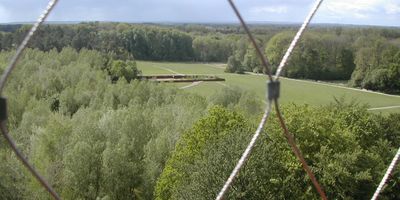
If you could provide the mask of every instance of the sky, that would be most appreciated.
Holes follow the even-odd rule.
[[[188,22],[215,23],[238,22],[238,21],[226,0],[60,0],[48,19],[48,21],[110,21],[133,22]],[[325,0],[316,15],[312,22],[315,23],[331,23],[369,25],[392,26],[400,26],[400,0]],[[235,0],[235,2],[246,21],[253,22],[286,22],[295,23],[302,22],[315,2],[314,0]],[[48,3],[48,0],[0,0],[0,23],[21,22],[31,22],[36,20]]]

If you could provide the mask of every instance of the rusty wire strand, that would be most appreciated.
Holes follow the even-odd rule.
[[[292,135],[288,130],[284,119],[280,111],[278,99],[274,99],[276,113],[279,120],[280,125],[287,140],[293,152],[298,159],[301,163],[303,168],[312,182],[315,188],[323,200],[327,200],[327,197],[321,186],[313,173],[310,168],[300,150],[297,146]],[[302,25],[299,29],[288,48],[279,65],[274,78],[274,81],[278,81],[281,72],[286,65],[287,61],[296,45],[315,14],[320,6],[324,0],[317,0],[315,4],[312,8]]]
[[[254,47],[261,61],[270,80],[271,81],[278,81],[281,72],[285,66],[292,52],[300,38],[321,4],[323,0],[318,0],[302,25],[296,34],[280,63],[273,79],[267,58],[266,57],[257,44],[247,25],[244,21],[240,13],[232,0],[228,0],[231,6]],[[43,23],[59,0],[51,0],[43,13],[32,27],[16,51],[9,64],[2,75],[0,81],[0,95],[4,89],[6,81],[16,66],[16,64],[20,58],[22,53],[39,26]],[[261,121],[249,144],[228,179],[219,193],[216,199],[221,200],[224,196],[233,181],[248,158],[254,145],[266,123],[271,111],[272,103],[269,99]],[[277,114],[280,124],[289,143],[294,153],[301,163],[304,169],[311,180],[322,199],[326,200],[327,198],[324,192],[302,155],[300,150],[296,145],[293,137],[288,130],[279,108],[278,100],[276,97],[273,101],[274,101]],[[9,134],[6,126],[6,122],[2,121],[0,124],[1,131],[4,137],[14,152],[24,165],[30,172],[52,196],[54,199],[59,200],[60,198],[54,190],[38,172],[33,167],[23,155]],[[400,148],[399,148],[377,189],[371,200],[375,200],[378,196],[400,157]]]
[[[222,200],[231,185],[248,158],[258,138],[266,123],[271,111],[272,102],[273,101],[269,100],[265,108],[263,116],[253,136],[245,150],[226,181],[217,196],[215,200]],[[267,74],[271,82],[273,80],[271,71],[269,66],[269,62],[258,46],[255,39],[251,33],[247,25],[241,15],[239,11],[232,0],[228,0],[228,1],[246,32],[258,55],[261,60]]]
[[[29,171],[40,183],[51,195],[54,199],[59,200],[61,199],[57,193],[55,191],[47,182],[34,168],[24,156],[20,150],[18,148],[16,144],[8,133],[5,122],[3,121],[4,122],[0,122],[0,128],[3,135],[6,140],[9,144],[11,148],[14,152],[18,158]]]
[[[294,139],[292,134],[288,131],[287,127],[280,111],[279,104],[277,99],[274,100],[275,105],[275,109],[279,120],[280,125],[283,130],[285,136],[287,140],[290,145],[292,150],[295,155],[299,160],[301,163],[303,168],[311,180],[313,184],[320,196],[323,200],[327,200],[326,194],[325,193],[310,168],[300,150],[297,146]]]
[[[3,73],[0,80],[0,94],[2,94],[4,88],[7,80],[13,70],[15,69],[16,65],[28,43],[36,31],[38,27],[42,24],[51,12],[59,0],[51,0],[44,11],[39,17],[35,24],[31,28],[27,35],[26,35],[24,39],[17,49],[15,54],[12,58],[9,64]],[[57,200],[61,199],[59,196],[51,186],[35,169],[24,156],[18,148],[16,144],[8,132],[5,120],[0,122],[0,127],[2,134],[18,158],[28,170],[37,180],[50,194],[53,198]]]
[[[239,11],[232,0],[227,0],[234,11],[240,22],[245,31],[254,47],[255,48],[258,55],[261,60],[261,61],[270,80],[272,81],[272,75],[270,67],[269,68],[269,63],[266,57],[257,44],[255,39],[251,33],[247,25],[244,20]]]
[[[300,38],[305,29],[309,23],[322,2],[322,0],[318,0],[316,4],[313,8],[301,27],[293,40],[281,62],[280,68],[278,68],[277,73],[274,80],[272,77],[268,61],[266,57],[261,51],[256,42],[249,29],[247,25],[244,21],[239,11],[232,0],[228,0],[228,1],[246,32],[265,68],[269,78],[271,82],[278,81],[279,75],[280,70],[285,66],[286,62],[290,55],[297,42]],[[269,100],[262,119],[256,131],[247,147],[227,180],[224,184],[221,190],[217,195],[216,200],[222,200],[227,191],[229,187],[232,183],[249,156],[259,135],[263,128],[271,111],[272,102],[273,101]],[[280,121],[281,126],[288,141],[294,153],[301,163],[308,176],[309,176],[322,199],[326,200],[327,198],[320,185],[312,172],[309,168],[300,151],[297,147],[292,137],[288,131],[285,124],[284,120],[280,112],[277,98],[274,99],[277,114]]]

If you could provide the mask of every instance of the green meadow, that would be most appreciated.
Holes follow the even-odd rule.
[[[395,112],[400,112],[400,107],[386,108],[382,107],[400,106],[400,96],[388,95],[355,89],[336,84],[281,78],[281,93],[280,100],[283,104],[287,103],[291,103],[315,105],[325,105],[334,101],[334,98],[344,98],[349,101],[356,101],[362,104],[366,104],[370,108],[382,108],[370,111],[386,113]],[[226,82],[203,82],[194,86],[185,88],[184,90],[208,97],[221,90],[225,87],[238,87],[246,90],[253,91],[263,100],[265,100],[266,90],[266,85],[267,77],[263,75],[249,74],[239,74],[225,73],[224,70],[225,65],[216,63],[205,64],[199,63],[151,62],[147,61],[137,61],[138,67],[144,75],[165,74],[205,74],[216,75],[220,77],[225,78]],[[192,84],[190,83],[164,83],[174,85],[179,88]]]

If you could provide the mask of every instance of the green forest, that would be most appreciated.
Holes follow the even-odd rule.
[[[226,71],[235,73],[252,72],[264,72],[260,61],[242,28],[238,25],[198,25],[192,24],[164,25],[90,22],[72,25],[47,25],[40,27],[29,46],[32,48],[47,51],[54,49],[60,51],[65,47],[70,47],[78,51],[83,48],[91,50],[96,50],[122,60],[131,59],[161,61],[223,62],[228,64]],[[283,75],[290,78],[320,80],[343,80],[348,81],[348,86],[396,94],[400,94],[400,29],[392,27],[334,26],[315,25],[308,30],[289,61],[288,68],[284,71]],[[252,30],[256,36],[258,45],[263,49],[270,60],[271,66],[275,69],[294,35],[297,27],[293,25],[252,25]],[[29,29],[30,25],[16,26],[9,25],[0,28],[0,50],[10,50],[20,43]]]
[[[265,104],[257,98],[255,93],[238,88],[227,87],[207,98],[181,90],[174,85],[138,80],[137,60],[197,62],[227,62],[226,72],[239,73],[250,72],[261,73],[263,69],[242,28],[237,25],[157,25],[114,23],[82,23],[73,25],[43,25],[33,38],[7,83],[4,96],[8,99],[9,109],[8,126],[11,134],[24,154],[35,167],[64,199],[112,200],[141,199],[173,200],[178,199],[214,199],[248,143],[260,120]],[[319,106],[284,104],[282,110],[288,126],[305,158],[330,199],[370,199],[400,144],[400,113],[381,115],[368,112],[366,106],[344,98],[336,98],[329,105]],[[285,77],[319,80],[346,80],[350,86],[398,94],[400,90],[400,28],[328,26],[321,25],[310,28],[295,51],[284,73]],[[226,199],[318,199],[319,197],[283,135],[276,115],[272,114],[250,158],[231,187]],[[49,195],[28,172],[0,136],[0,199],[50,199]],[[286,25],[252,25],[251,28],[275,70],[297,27]],[[0,70],[4,70],[30,26],[0,26]],[[400,199],[400,168],[396,167],[379,199]]]

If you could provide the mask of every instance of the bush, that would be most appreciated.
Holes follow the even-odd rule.
[[[141,71],[137,69],[136,64],[136,62],[132,61],[125,61],[117,60],[112,62],[109,72],[112,79],[113,80],[115,81],[122,77],[126,79],[125,80],[129,82],[133,79],[137,78],[141,73]]]

